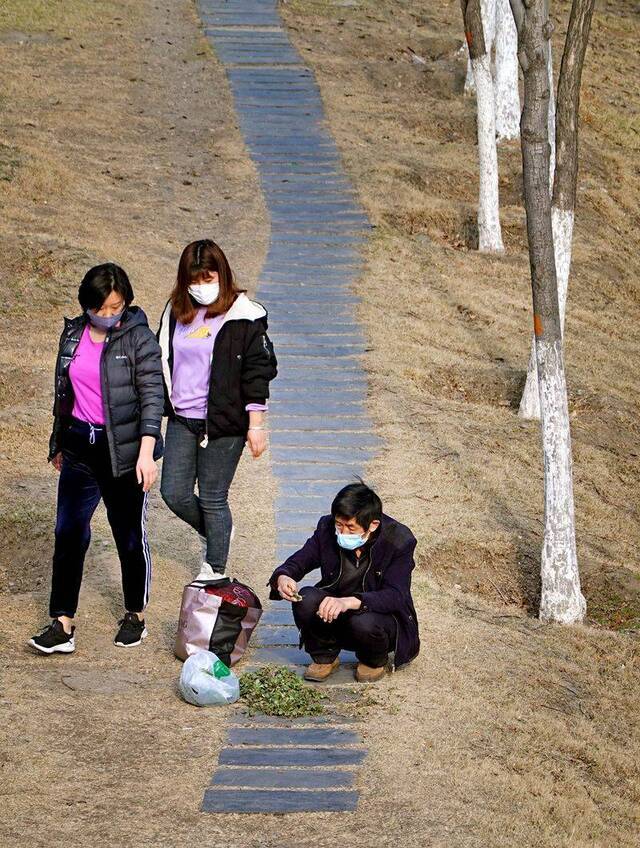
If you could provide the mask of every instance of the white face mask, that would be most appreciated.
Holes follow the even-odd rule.
[[[202,305],[210,305],[218,299],[220,287],[218,283],[207,283],[203,284],[194,284],[189,286],[189,292],[195,301]]]

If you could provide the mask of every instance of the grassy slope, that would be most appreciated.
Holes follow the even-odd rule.
[[[373,470],[389,505],[418,530],[422,568],[446,582],[533,610],[537,602],[542,503],[542,477],[537,424],[520,422],[515,415],[526,368],[531,328],[531,308],[518,141],[500,149],[500,191],[506,255],[497,259],[474,252],[477,181],[474,100],[462,96],[464,65],[459,6],[452,0],[418,9],[412,2],[362,2],[354,5],[296,0],[282,6],[300,47],[318,73],[333,131],[376,229],[361,290],[373,350],[368,357],[374,410],[389,447]],[[639,338],[640,296],[637,239],[639,185],[638,86],[629,70],[633,65],[640,25],[628,2],[598,3],[583,87],[579,199],[567,321],[567,361],[573,434],[579,557],[592,620],[609,626],[632,628],[640,626],[640,563],[637,552],[640,524],[639,380],[636,364]],[[568,3],[554,4],[559,25],[554,44],[559,52]],[[425,65],[412,64],[408,46],[427,60]]]

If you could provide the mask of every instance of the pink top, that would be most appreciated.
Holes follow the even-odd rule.
[[[105,424],[101,384],[100,365],[105,342],[95,342],[90,338],[89,326],[86,325],[69,368],[69,374],[75,397],[72,416],[87,422],[97,424]]]
[[[209,382],[213,349],[217,335],[224,322],[225,314],[206,318],[206,307],[200,307],[193,320],[188,326],[177,321],[173,338],[173,360],[171,401],[176,413],[186,418],[207,419]],[[247,404],[246,411],[266,411],[267,406],[259,404]]]

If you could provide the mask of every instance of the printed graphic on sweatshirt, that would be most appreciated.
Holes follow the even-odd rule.
[[[212,334],[207,326],[202,326],[187,334],[185,338],[192,339],[203,339],[210,338]]]

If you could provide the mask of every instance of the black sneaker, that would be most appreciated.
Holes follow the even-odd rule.
[[[71,634],[66,633],[62,624],[59,620],[55,619],[42,632],[30,639],[28,644],[43,653],[50,654],[55,652],[68,653],[72,653],[75,649],[74,635],[75,627],[72,627]]]
[[[139,645],[148,634],[146,629],[144,620],[140,620],[136,614],[127,612],[122,620],[119,621],[120,628],[115,638],[114,642],[116,646],[125,647],[131,647]]]

